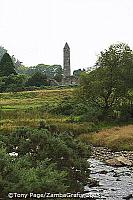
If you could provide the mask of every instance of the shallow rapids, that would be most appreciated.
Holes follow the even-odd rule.
[[[85,192],[86,192],[85,196],[91,197],[93,199],[99,200],[97,199],[104,200],[116,200],[129,199],[133,200],[133,167],[114,167],[106,165],[105,163],[95,159],[92,158],[88,160],[90,164],[90,171],[91,169],[90,177],[98,181],[99,182],[99,186],[90,187],[86,186],[85,188]]]

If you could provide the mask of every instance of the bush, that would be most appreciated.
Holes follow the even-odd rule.
[[[18,75],[10,74],[12,75],[0,77],[0,92],[6,92],[4,91],[9,92],[20,91],[24,90],[25,86],[26,78],[28,78],[24,75]]]
[[[120,107],[120,113],[119,120],[122,121],[126,121],[124,122],[131,120],[129,119],[133,119],[133,105],[131,104],[132,105],[129,104],[125,105],[127,104],[123,105]]]
[[[46,74],[44,74],[40,72],[35,72],[30,78],[29,76],[28,82],[27,80],[26,86],[35,86],[39,87],[45,85],[45,86],[49,85],[48,82]]]
[[[77,139],[73,138],[73,136],[68,133],[56,134],[58,133],[52,133],[45,128],[41,127],[38,129],[34,129],[24,128],[18,129],[14,132],[9,135],[6,139],[2,138],[5,147],[0,149],[0,159],[1,163],[0,170],[1,179],[0,177],[1,198],[5,198],[8,192],[12,192],[29,193],[29,192],[40,193],[48,192],[53,193],[76,192],[83,191],[84,185],[86,185],[88,181],[89,173],[89,165],[87,161],[89,156],[90,148]],[[14,152],[18,153],[18,156],[13,158],[9,156],[8,152]],[[46,124],[41,124],[44,126]]]
[[[51,108],[50,112],[57,114],[59,114],[68,116],[72,114],[74,110],[74,103],[75,103],[71,97],[64,97],[64,99],[57,104],[52,108]]]
[[[81,122],[88,121],[86,122],[98,121],[101,115],[101,110],[95,105],[90,102],[88,103],[87,104],[76,100],[75,98],[69,97],[65,97],[62,101],[54,105],[49,111],[50,112],[54,113],[59,115],[59,114],[67,116],[71,116],[70,117],[69,121],[72,122]]]

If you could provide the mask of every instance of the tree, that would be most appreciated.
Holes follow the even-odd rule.
[[[20,61],[14,57],[14,56],[13,54],[11,58],[12,60],[16,70],[21,67],[23,62]]]
[[[35,72],[28,80],[26,84],[28,86],[35,86],[39,87],[43,85],[48,85],[47,76],[44,74],[40,72]]]
[[[63,77],[63,71],[61,66],[59,65],[55,65],[51,66],[53,69],[53,77],[57,82],[61,82]]]
[[[9,54],[7,53],[5,53],[2,58],[0,62],[0,76],[8,76],[12,74],[16,75],[18,73],[16,73],[14,65],[12,60]]]
[[[96,63],[97,68],[98,67],[107,68],[110,73],[110,80],[114,81],[113,80],[113,76],[115,78],[117,78],[123,82],[128,88],[132,88],[133,86],[133,52],[127,44],[122,43],[118,43],[118,44],[111,45],[108,50],[102,51]]]
[[[16,66],[15,64],[15,69],[18,74],[22,74],[27,75],[30,73],[28,73],[29,67],[25,66],[21,64],[22,65]]]
[[[7,51],[4,47],[0,46],[0,60],[1,60],[4,54],[8,52]]]
[[[73,75],[77,77],[80,77],[80,75],[82,72],[86,72],[85,71],[84,67],[82,71],[82,69],[75,70],[73,71]]]
[[[33,75],[34,73],[39,72],[45,74],[46,74],[47,78],[52,79],[54,79],[60,82],[62,79],[63,71],[61,65],[51,65],[39,64],[36,66],[26,67],[22,65],[16,68],[18,73],[21,74]]]
[[[82,91],[82,93],[85,100],[93,102],[96,105],[102,110],[103,114],[103,116],[107,116],[110,110],[111,112],[114,106],[121,104],[123,98],[125,98],[128,93],[129,89],[133,87],[133,55],[132,51],[128,45],[121,43],[119,44],[111,45],[108,50],[102,51],[96,63],[96,69],[88,73],[86,73],[82,74],[80,82],[80,96]]]

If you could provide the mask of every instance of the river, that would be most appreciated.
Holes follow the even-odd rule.
[[[91,174],[90,172],[90,177],[98,181],[99,182],[99,186],[90,187],[86,186],[85,188],[85,192],[86,192],[85,196],[92,197],[92,199],[94,199],[99,200],[97,199],[104,200],[114,200],[131,199],[133,200],[133,167],[114,167],[106,165],[105,163],[99,160],[92,158],[89,159]]]

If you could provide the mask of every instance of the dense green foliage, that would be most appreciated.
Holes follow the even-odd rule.
[[[0,69],[1,76],[0,77],[0,92],[6,92],[10,91],[15,92],[13,91],[19,92],[17,91],[32,90],[42,88],[46,86],[58,86],[58,85],[62,80],[62,69],[60,65],[54,65],[52,66],[41,64],[36,67],[29,67],[29,68],[22,65],[21,65],[19,61],[14,60],[13,57],[13,62],[10,57],[10,59],[11,63],[16,67],[14,68],[16,69],[12,71],[11,65],[9,66],[5,60],[1,60],[4,66],[5,72],[4,72],[2,66]],[[17,75],[15,71],[17,71],[18,75]],[[10,69],[7,68],[9,67]],[[14,61],[14,65],[13,63]],[[19,79],[20,77],[20,81]]]
[[[5,53],[0,61],[0,76],[8,76],[12,74],[16,74],[14,75],[18,74],[16,73],[14,65],[12,60],[9,54],[7,53]]]
[[[46,78],[55,78],[55,81],[56,79],[59,83],[62,79],[62,75],[63,73],[61,65],[51,65],[39,64],[36,66],[26,67],[22,65],[17,67],[17,69],[16,69],[19,74],[25,74],[30,76],[37,72],[39,72],[44,74],[48,77]]]
[[[47,77],[46,74],[44,74],[40,72],[35,72],[28,80],[26,84],[28,86],[35,86],[39,87],[43,85],[48,85]]]
[[[82,74],[80,81],[80,84],[79,95],[83,101],[83,98],[85,102],[91,102],[101,110],[102,114],[101,119],[105,118],[110,116],[115,117],[115,114],[119,112],[123,108],[123,104],[128,107],[129,103],[130,104],[130,108],[132,111],[132,95],[131,97],[133,86],[133,55],[132,51],[128,45],[123,44],[119,43],[121,44],[111,45],[109,49],[102,52],[101,53],[96,64],[97,68],[91,72]]]
[[[25,75],[18,75],[10,74],[12,75],[0,77],[0,92],[2,92],[6,91],[6,92],[10,91],[14,92],[15,91],[20,91],[25,89],[25,84],[27,79],[26,79]]]
[[[0,62],[2,58],[5,53],[7,53],[7,51],[4,47],[0,46]]]
[[[87,103],[84,102],[75,96],[79,94],[75,94],[74,96],[70,97],[69,96],[64,98],[56,104],[52,106],[52,107],[49,111],[49,112],[54,113],[58,115],[60,115],[69,116],[68,121],[71,122],[95,122],[97,121],[97,117],[101,115],[100,108],[99,110],[98,106],[94,106],[91,102]]]
[[[86,71],[85,70],[84,67],[82,71],[82,69],[75,70],[73,71],[73,75],[77,77],[80,77],[81,73]]]
[[[63,75],[63,71],[61,65],[51,65],[39,64],[36,66],[27,67],[21,64],[23,63],[14,57],[14,54],[11,58],[6,49],[3,48],[5,47],[0,47],[0,92],[12,91],[12,92],[16,91],[31,90],[37,89],[40,87],[51,86],[55,85],[57,86],[62,80]],[[7,77],[11,75],[15,75],[17,77],[9,78]],[[18,77],[20,77],[19,85],[18,83]],[[17,74],[19,75],[21,76],[17,76]],[[22,79],[21,77],[23,77],[23,81]],[[10,81],[7,80],[10,79]],[[8,83],[9,81],[9,85]],[[21,81],[21,85],[20,83]]]
[[[90,148],[84,144],[80,141],[74,138],[71,134],[67,133],[63,133],[51,132],[51,126],[44,123],[42,129],[42,125],[37,129],[21,128],[9,134],[11,135],[0,135],[1,139],[0,160],[0,196],[4,198],[8,192],[14,192],[27,193],[31,192],[40,193],[48,192],[55,193],[62,192],[60,193],[83,191],[83,186],[88,183],[89,171],[88,169],[89,165],[87,159],[89,155]],[[7,154],[11,152],[19,153],[17,157],[13,157]]]

